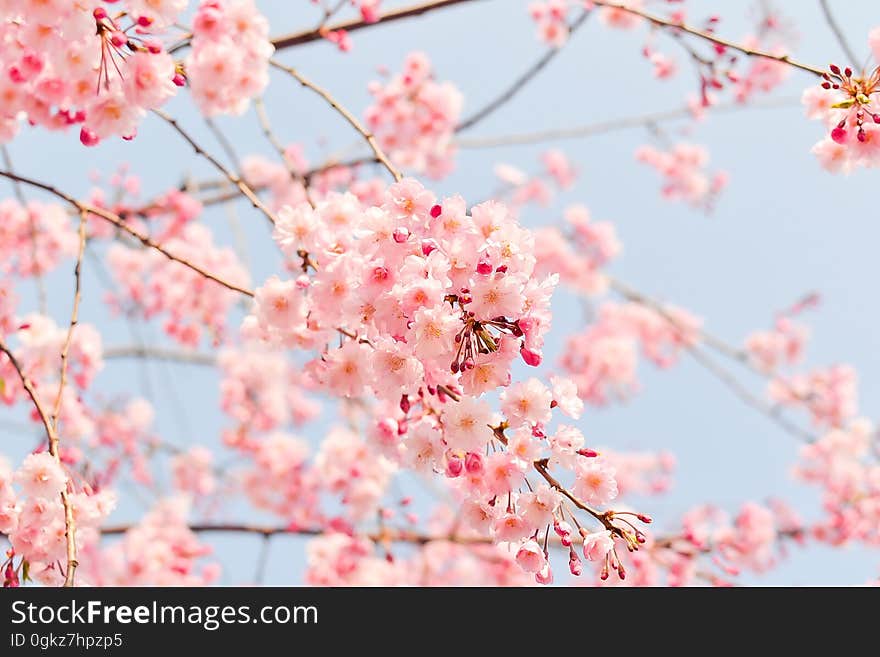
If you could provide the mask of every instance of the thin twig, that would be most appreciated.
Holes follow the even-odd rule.
[[[314,208],[316,206],[310,196],[309,183],[309,179],[296,170],[288,154],[286,149],[274,133],[262,98],[256,98],[254,101],[254,106],[263,134],[279,155],[288,171],[292,180],[299,183],[303,187],[306,199],[310,206]]]
[[[82,209],[79,214],[78,245],[77,259],[74,270],[75,283],[72,309],[67,334],[60,354],[61,364],[58,389],[50,419],[56,430],[58,429],[58,422],[68,370],[69,352],[75,330],[78,323],[79,308],[81,299],[81,288],[82,278],[81,273],[86,243],[87,213]]]
[[[849,63],[856,66],[858,59],[854,51],[836,20],[831,10],[827,0],[820,0],[820,5],[827,23],[834,34],[845,55],[850,59]]]
[[[273,226],[278,222],[274,213],[264,204],[253,190],[236,174],[228,169],[213,156],[205,151],[180,125],[178,121],[160,109],[153,109],[152,112],[166,122],[192,146],[196,154],[205,158],[229,180],[250,201],[254,208],[263,213]]]
[[[456,132],[462,132],[472,127],[494,112],[509,101],[516,95],[535,77],[562,51],[563,47],[551,47],[548,51],[521,75],[507,88],[499,95],[475,113],[460,123],[456,128]],[[584,9],[576,19],[568,27],[570,37],[585,23],[591,12],[589,9]]]
[[[402,179],[402,175],[393,165],[378,144],[373,134],[367,130],[353,114],[343,106],[326,90],[318,86],[300,73],[294,68],[281,63],[275,60],[269,60],[272,66],[287,73],[295,79],[303,86],[308,88],[319,95],[335,109],[365,140],[381,164],[387,169],[397,183]]]

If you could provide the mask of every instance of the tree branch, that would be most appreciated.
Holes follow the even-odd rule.
[[[367,130],[353,114],[336,100],[328,91],[318,86],[300,73],[294,68],[281,63],[276,60],[269,60],[272,66],[287,73],[295,79],[303,86],[318,94],[327,102],[363,137],[375,155],[377,160],[388,170],[397,183],[403,177],[390,161],[378,144],[373,134]]]
[[[357,19],[341,22],[329,26],[324,25],[319,29],[308,30],[275,37],[272,41],[276,51],[322,39],[327,32],[333,32],[341,30],[351,32],[370,27],[420,15],[441,8],[472,1],[474,0],[436,0],[390,11],[380,16],[377,21],[368,22],[361,19]]]
[[[253,292],[245,288],[229,282],[205,270],[186,259],[173,254],[160,244],[153,241],[147,236],[128,226],[124,220],[117,215],[107,210],[84,203],[48,184],[9,172],[0,170],[0,176],[8,178],[43,190],[65,201],[79,211],[97,216],[111,223],[149,248],[155,249],[167,258],[183,265],[201,275],[229,289],[250,297],[254,296]]]
[[[49,452],[60,467],[64,468],[61,462],[59,450],[59,440],[57,432],[37,394],[33,384],[24,372],[19,361],[0,336],[0,351],[6,355],[16,372],[24,388],[36,409],[47,435]],[[64,583],[64,587],[73,587],[75,572],[78,565],[75,535],[76,530],[72,504],[71,504],[67,488],[71,483],[69,476],[64,489],[61,493],[62,504],[64,509],[67,564]]]

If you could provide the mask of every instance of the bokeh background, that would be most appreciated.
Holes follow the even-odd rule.
[[[794,71],[769,105],[710,115],[700,124],[679,120],[660,124],[666,138],[706,144],[714,168],[728,170],[731,180],[711,215],[661,199],[657,172],[634,161],[636,147],[657,140],[649,130],[637,128],[543,144],[460,150],[455,173],[432,186],[439,196],[458,192],[471,202],[483,199],[499,186],[492,168],[500,162],[537,172],[540,154],[550,147],[562,149],[581,171],[577,184],[548,208],[527,208],[522,220],[529,225],[560,221],[566,203],[584,202],[596,219],[614,221],[625,251],[609,270],[617,277],[654,296],[684,306],[705,319],[707,330],[737,344],[753,329],[770,327],[775,313],[811,291],[821,295],[822,304],[805,318],[812,330],[806,364],[852,363],[859,370],[861,414],[873,418],[880,384],[880,317],[874,307],[880,270],[875,171],[835,177],[823,171],[808,150],[822,135],[822,125],[805,119],[797,99],[814,78]],[[681,514],[697,502],[711,502],[735,511],[744,501],[780,497],[793,503],[807,519],[818,517],[820,501],[816,491],[794,481],[789,474],[799,446],[797,440],[744,404],[690,358],[662,373],[645,363],[641,369],[642,391],[628,403],[587,410],[579,423],[591,443],[621,450],[671,450],[678,460],[674,487],[667,495],[642,501],[660,528],[673,528]],[[465,95],[465,116],[494,97],[544,52],[523,0],[481,0],[352,34],[355,49],[346,55],[323,41],[284,51],[278,57],[324,86],[359,115],[371,103],[367,87],[381,65],[397,71],[408,51],[421,50],[430,55],[438,79],[453,81]],[[464,136],[476,138],[579,126],[680,107],[697,82],[683,52],[668,38],[656,43],[679,61],[681,73],[669,83],[655,80],[641,50],[647,30],[610,31],[593,17],[546,69],[511,101]],[[75,131],[59,135],[26,128],[9,147],[16,170],[81,196],[90,190],[94,171],[106,177],[123,161],[142,179],[144,198],[179,184],[185,175],[213,179],[217,174],[160,121],[150,117],[134,141],[110,140],[91,150],[81,147]],[[144,395],[157,406],[156,433],[171,444],[217,446],[226,420],[218,410],[217,374],[210,368],[131,360],[108,362],[95,385],[105,396]],[[275,71],[265,99],[274,129],[285,143],[300,142],[313,164],[342,149],[363,152],[352,129],[319,99]],[[813,545],[794,549],[778,568],[763,576],[745,575],[739,581],[756,584],[861,584],[880,574],[880,554],[857,548],[831,549]],[[846,62],[815,1],[788,0],[773,3],[797,36],[794,56],[815,65]],[[106,289],[94,265],[86,261],[81,320],[101,325],[106,346],[165,343],[158,326],[110,317],[101,301]],[[279,259],[262,217],[242,202],[204,214],[219,243],[233,243],[226,212],[235,211],[244,229],[254,282],[278,270]],[[224,569],[223,585],[253,582],[259,536],[206,535]],[[304,539],[278,536],[272,541],[263,582],[288,584],[302,582]],[[867,32],[880,22],[880,11],[873,2],[830,2],[851,44],[868,61]],[[691,19],[721,14],[720,34],[737,39],[750,32],[753,3],[688,0]],[[313,27],[321,16],[308,0],[257,0],[277,34]],[[23,407],[0,411],[1,451],[15,462],[34,447],[40,432],[26,425]],[[241,154],[260,153],[274,158],[253,112],[216,121]],[[550,372],[564,335],[584,323],[583,305],[564,293],[556,295],[554,326],[543,370]],[[184,92],[166,107],[204,146],[229,162]],[[48,280],[49,308],[61,323],[68,317],[72,283],[66,266]],[[134,495],[124,487],[112,523],[135,519],[151,501],[148,493]],[[397,488],[416,496],[423,511],[431,498],[419,482],[404,478]],[[246,508],[222,500],[214,513],[216,519],[241,520]],[[317,445],[330,421],[327,416],[299,433]],[[33,285],[18,287],[23,311],[38,307]],[[745,374],[743,380],[762,393],[764,383]],[[385,0],[383,9],[407,4]]]

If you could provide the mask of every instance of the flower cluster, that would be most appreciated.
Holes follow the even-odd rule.
[[[579,397],[592,404],[605,405],[612,397],[625,398],[639,389],[636,375],[639,347],[644,356],[660,367],[669,367],[675,364],[682,349],[694,345],[699,339],[700,321],[682,309],[669,307],[662,314],[643,305],[634,303],[622,304],[605,303],[600,308],[596,320],[582,333],[569,338],[561,360],[561,365],[577,385]]]
[[[142,314],[148,318],[165,315],[164,330],[174,340],[189,347],[198,345],[207,329],[214,344],[221,343],[225,328],[226,315],[238,299],[236,293],[176,262],[171,261],[155,250],[114,243],[107,250],[107,262],[120,290],[108,299],[117,310]],[[232,249],[215,246],[209,229],[201,223],[188,223],[172,237],[164,241],[164,245],[175,254],[228,281],[242,285],[247,284],[249,276]]]
[[[802,100],[809,118],[820,120],[826,125],[828,132],[812,149],[823,168],[834,173],[840,172],[847,173],[859,167],[874,167],[880,165],[880,102],[877,95],[880,90],[880,67],[857,74],[849,66],[843,69],[833,64],[819,86],[809,88],[803,92]]]
[[[14,199],[0,200],[0,273],[22,277],[41,275],[53,270],[63,258],[75,255],[77,248],[77,237],[69,216],[60,205],[33,201],[24,206]]]
[[[187,79],[195,102],[206,117],[221,114],[242,114],[248,107],[251,99],[261,94],[269,81],[268,66],[274,48],[268,38],[268,21],[257,10],[252,0],[202,0],[193,19],[191,50],[185,65]]]
[[[29,577],[46,585],[59,585],[65,578],[59,564],[65,562],[66,544],[65,512],[61,500],[61,492],[68,488],[68,476],[63,467],[48,452],[32,453],[25,458],[20,467],[13,473],[7,464],[0,462],[0,531],[8,537],[14,554],[27,560]],[[115,506],[115,496],[108,492],[97,492],[87,488],[70,495],[77,531],[78,544],[83,546],[95,543],[98,537],[97,529]],[[6,579],[18,580],[17,572],[13,579],[7,572]]]
[[[430,61],[425,53],[413,52],[406,56],[402,72],[383,82],[372,82],[368,88],[375,101],[365,112],[366,122],[383,148],[398,166],[436,178],[446,176],[453,168],[456,149],[452,139],[459,120],[463,103],[463,96],[451,82],[436,82],[433,76]]]
[[[37,2],[30,0],[13,0],[4,4],[4,15],[0,30],[0,64],[4,74],[0,83],[0,95],[3,99],[0,121],[0,141],[9,141],[17,132],[19,116],[24,116],[29,123],[54,130],[81,125],[81,142],[91,146],[110,136],[133,137],[147,110],[158,107],[176,93],[177,86],[183,83],[172,58],[165,50],[159,38],[187,3],[182,1],[154,3],[132,0],[120,4],[123,11],[114,18],[100,5],[92,11],[86,4],[59,1]]]
[[[641,146],[636,153],[636,159],[656,169],[663,178],[664,183],[661,189],[663,197],[673,201],[683,201],[696,208],[708,211],[712,208],[719,194],[728,183],[728,173],[721,171],[710,174],[707,170],[709,155],[705,148],[696,144],[677,143],[669,151],[662,151],[650,146]]]

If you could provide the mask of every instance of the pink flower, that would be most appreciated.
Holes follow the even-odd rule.
[[[532,425],[548,422],[551,418],[551,403],[553,399],[552,394],[545,385],[535,378],[531,378],[524,382],[518,382],[511,385],[500,395],[501,403],[501,409],[511,427],[517,427],[525,423]]]
[[[54,501],[67,486],[67,477],[62,468],[48,452],[27,455],[15,475],[15,480],[21,488],[24,495],[30,497],[40,497]]]
[[[441,415],[444,440],[450,448],[462,450],[466,452],[477,452],[482,451],[493,435],[492,430],[489,426],[492,420],[492,411],[485,402],[471,398],[464,398],[460,402],[447,404]]]
[[[607,465],[599,458],[579,458],[575,466],[575,482],[573,489],[576,496],[587,504],[604,505],[616,498],[618,494],[617,483],[615,477],[615,470]]]
[[[539,572],[546,564],[546,558],[542,549],[538,543],[533,540],[529,540],[522,544],[516,555],[516,562],[525,572],[535,573]]]
[[[584,538],[583,551],[585,558],[591,561],[601,561],[614,548],[614,543],[609,531],[604,530],[587,534]]]

